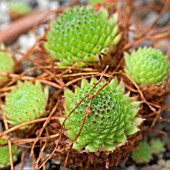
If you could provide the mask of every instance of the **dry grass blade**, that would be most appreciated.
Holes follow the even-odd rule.
[[[13,158],[12,147],[10,139],[10,136],[8,136],[8,144],[9,148],[10,162],[10,169],[13,170],[14,170]],[[5,127],[6,130],[8,130],[8,126],[6,118],[4,114],[3,115],[3,120]]]
[[[54,107],[50,114],[49,113],[48,119],[44,122],[43,127],[42,127],[37,135],[36,139],[35,139],[33,144],[32,147],[30,155],[33,160],[34,156],[34,148],[40,137],[47,125],[49,123],[52,116],[55,112],[57,108],[58,104],[58,102]]]

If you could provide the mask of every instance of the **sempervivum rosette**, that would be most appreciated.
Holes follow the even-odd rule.
[[[145,93],[147,98],[158,95],[160,96],[167,93],[169,90],[169,81],[168,77],[169,69],[169,64],[166,57],[161,51],[154,48],[148,47],[142,47],[144,48],[140,48],[137,50],[132,52],[131,54],[125,53],[125,72],[143,89]]]
[[[126,65],[125,72],[138,84],[142,86],[146,86],[157,85],[163,84],[164,82],[167,78],[169,70],[169,65],[167,59],[163,54],[162,52],[156,49],[149,47],[143,47],[145,48],[140,48],[136,51],[133,51],[130,55],[127,53],[125,53],[125,59]]]
[[[6,52],[0,51],[0,72],[8,73],[12,73],[14,72],[15,64],[14,60],[11,55]],[[0,74],[0,87],[4,85],[8,80],[8,77],[6,76],[1,76]],[[0,49],[4,49],[3,45],[1,48],[0,46]]]
[[[124,94],[124,88],[123,84],[118,84],[118,80],[112,78],[111,82],[98,93],[95,95],[95,92],[104,86],[106,82],[103,80],[90,92],[89,96],[94,96],[92,100],[88,97],[79,105],[68,118],[65,123],[65,127],[67,130],[67,136],[72,140],[74,140],[81,128],[84,117],[87,116],[84,125],[76,142],[73,146],[74,149],[85,149],[90,152],[101,151],[114,151],[116,147],[118,147],[125,144],[129,135],[135,134],[139,130],[138,127],[141,123],[142,119],[136,116],[138,112],[139,107],[139,103],[133,98],[129,97],[129,93]],[[82,80],[81,87],[76,87],[74,94],[71,90],[66,89],[64,93],[65,97],[65,102],[66,116],[75,108],[75,104],[80,102],[92,88],[97,80],[93,77],[90,83],[85,79]],[[87,115],[87,109],[89,103],[90,103],[89,114]]]
[[[147,142],[142,141],[142,143],[141,141],[138,147],[138,149],[133,151],[131,156],[134,161],[139,164],[146,163],[150,162],[150,161],[152,158],[152,153],[151,148]]]
[[[94,4],[99,3],[104,1],[102,0],[90,0],[89,2],[90,4]]]
[[[50,31],[47,34],[47,41],[45,44],[46,49],[54,59],[58,60],[58,66],[70,66],[77,62],[77,66],[81,67],[85,66],[85,63],[93,63],[99,61],[99,53],[107,54],[110,46],[116,46],[120,40],[120,36],[117,23],[118,17],[117,19],[117,14],[113,14],[109,19],[108,12],[106,9],[102,9],[98,12],[95,12],[92,8],[79,7],[75,7],[72,9],[67,9],[64,13],[60,14],[57,20],[52,22],[51,23]]]
[[[13,88],[11,93],[6,93],[6,97],[5,99],[6,103],[2,107],[4,111],[6,117],[9,124],[13,126],[36,119],[44,115],[45,113],[45,109],[47,104],[48,96],[48,91],[47,87],[43,92],[42,86],[39,81],[36,81],[35,85],[28,81],[23,82],[23,83],[19,81],[18,83],[18,87],[14,88]],[[26,128],[28,128],[28,126],[24,126],[23,129]]]
[[[28,4],[23,1],[17,1],[13,0],[15,1],[11,1],[9,5],[9,13],[11,20],[15,20],[28,14],[31,13],[32,10],[30,6],[28,5],[30,4]]]
[[[7,141],[3,140],[0,140],[0,169],[7,168],[9,165],[10,167],[10,158],[9,149]],[[13,146],[11,147],[12,151],[12,158],[14,163],[17,159],[17,155],[18,156],[20,150],[19,149],[17,146]]]

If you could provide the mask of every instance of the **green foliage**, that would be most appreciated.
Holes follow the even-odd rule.
[[[152,153],[157,155],[158,154],[164,151],[165,150],[164,145],[162,141],[158,139],[152,139],[151,142],[151,149]]]
[[[137,163],[146,163],[150,162],[150,161],[152,157],[152,152],[150,147],[148,143],[146,142],[140,142],[140,145],[139,143],[138,149],[133,151],[131,156],[133,160]]]
[[[4,168],[10,165],[10,159],[9,148],[7,142],[4,140],[0,140],[0,145],[1,143],[0,148],[0,168]],[[17,157],[19,153],[19,148],[15,146],[12,146],[13,161],[14,163],[17,159]]]
[[[65,123],[65,127],[68,131],[67,132],[68,137],[73,140],[79,132],[85,115],[89,114],[86,119],[85,123],[79,136],[76,142],[73,146],[74,149],[86,149],[91,152],[95,152],[97,150],[103,150],[112,151],[118,146],[123,145],[126,141],[128,136],[134,134],[140,129],[136,128],[144,121],[140,118],[136,117],[137,111],[138,113],[139,103],[133,98],[129,97],[129,93],[124,94],[124,84],[118,84],[118,81],[115,79],[111,79],[113,80],[96,95],[94,94],[106,83],[103,79],[90,93],[90,97],[94,95],[94,98],[87,97],[73,112],[68,118]],[[76,87],[74,94],[71,90],[66,89],[64,92],[65,100],[66,117],[74,109],[76,104],[80,102],[92,88],[97,80],[93,77],[90,83],[84,78],[81,83],[81,87]],[[90,107],[87,105],[90,104]]]
[[[86,62],[89,63],[97,62],[99,59],[98,54],[100,53],[107,54],[110,46],[117,45],[121,37],[119,33],[117,22],[118,19],[117,14],[113,14],[109,19],[108,12],[105,8],[96,13],[93,9],[89,8],[81,7],[75,7],[71,9],[68,9],[58,17],[57,21],[51,22],[50,30],[47,34],[47,41],[45,45],[46,50],[50,53],[51,57],[59,61],[58,64],[60,66],[68,66],[72,65],[76,62],[78,67],[84,67]]]
[[[157,155],[165,150],[164,145],[159,139],[152,139],[150,143],[150,144],[146,142],[140,142],[140,143],[137,150],[133,151],[131,156],[134,161],[138,163],[147,163],[151,161],[152,157],[153,154]]]
[[[10,4],[9,8],[10,12],[16,15],[24,15],[29,14],[32,10],[30,6],[26,3],[23,1],[11,1]]]
[[[168,75],[169,70],[169,66],[168,62],[166,58],[162,53],[162,52],[156,49],[149,47],[143,47],[145,48],[140,48],[136,51],[133,51],[130,56],[128,53],[125,53],[125,61],[126,65],[125,70],[126,74],[127,74],[138,84],[142,86],[160,85],[161,84],[165,81]]]
[[[89,3],[90,4],[94,4],[99,3],[104,1],[102,0],[90,0]]]
[[[9,53],[1,51],[0,52],[0,72],[9,73],[13,73],[14,71],[15,63],[12,57]],[[8,77],[6,76],[0,76],[0,87],[4,85],[8,80]],[[0,46],[0,49],[2,50],[6,49],[2,46]]]
[[[6,93],[6,104],[2,106],[4,110],[8,123],[13,126],[36,119],[44,115],[47,102],[48,98],[48,91],[47,87],[43,92],[42,87],[42,86],[39,81],[36,81],[35,85],[28,81],[26,81],[23,83],[19,81],[18,83],[18,87],[17,88],[13,88],[11,93]],[[26,127],[28,126],[24,127],[22,128],[28,128]]]

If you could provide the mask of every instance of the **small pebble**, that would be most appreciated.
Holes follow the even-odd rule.
[[[137,167],[134,165],[130,166],[125,170],[137,170]]]

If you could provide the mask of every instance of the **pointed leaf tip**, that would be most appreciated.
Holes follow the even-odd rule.
[[[66,90],[65,88],[64,93],[65,98],[71,98],[75,95],[74,94],[71,90],[67,89]]]

